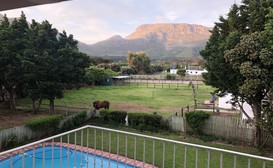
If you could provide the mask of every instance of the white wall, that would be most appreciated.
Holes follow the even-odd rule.
[[[239,110],[241,109],[237,106],[235,107],[234,108],[230,102],[232,98],[232,94],[227,94],[227,95],[223,97],[219,97],[218,107],[221,108],[228,109],[237,108],[235,109]],[[245,112],[249,115],[249,117],[253,118],[254,117],[252,109],[250,105],[246,103],[243,103],[243,108]],[[243,119],[247,119],[247,118],[242,112],[241,118]]]
[[[177,74],[178,69],[170,69],[170,74]]]
[[[186,73],[189,75],[202,75],[200,74],[205,73],[208,71],[206,70],[186,70]]]

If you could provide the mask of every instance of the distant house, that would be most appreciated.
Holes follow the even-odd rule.
[[[170,74],[177,74],[178,69],[170,69]]]
[[[202,73],[206,73],[208,71],[204,69],[202,70],[186,70],[186,74],[189,75],[202,75]]]
[[[113,76],[112,79],[112,84],[114,85],[118,85],[118,86],[127,84],[130,83],[125,81],[132,79],[131,78],[130,76],[129,76]]]

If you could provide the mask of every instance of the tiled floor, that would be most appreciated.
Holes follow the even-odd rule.
[[[26,148],[25,147],[24,151],[21,150],[15,151],[9,154],[2,155],[0,156],[0,160],[11,157],[9,156],[11,155],[15,155],[20,153],[24,153],[25,151],[30,150],[37,147],[48,146],[53,146],[51,145],[66,147],[71,149],[75,149],[79,151],[83,151],[83,152],[97,155],[101,156],[101,155],[106,158],[109,158],[116,161],[129,164],[134,166],[138,168],[142,167],[147,168],[159,168],[150,164],[144,163],[140,161],[128,158],[118,155],[103,151],[91,148],[88,148],[83,146],[72,144],[56,142],[46,142],[48,143],[44,143]]]

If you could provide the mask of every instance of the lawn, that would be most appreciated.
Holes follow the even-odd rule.
[[[161,84],[157,87],[150,86],[147,88],[146,84],[133,84],[128,85],[124,86],[97,86],[93,87],[81,88],[77,90],[70,90],[66,91],[63,98],[55,100],[55,105],[75,106],[80,107],[87,107],[92,108],[92,102],[98,100],[106,100],[110,101],[110,109],[115,110],[121,110],[129,112],[155,112],[159,113],[163,115],[167,115],[170,113],[179,112],[181,108],[185,106],[194,104],[194,99],[193,95],[192,88],[185,84],[177,86],[177,84],[164,84],[164,88],[161,88]],[[210,93],[213,89],[209,86],[203,85],[198,85],[198,88],[196,89],[197,97],[197,101],[200,102],[210,99]],[[30,103],[29,99],[19,99],[17,103],[20,104],[27,102]],[[43,101],[44,103],[48,103],[48,101]]]

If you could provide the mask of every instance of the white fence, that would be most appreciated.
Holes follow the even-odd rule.
[[[34,131],[28,127],[23,125],[21,126],[17,126],[12,128],[6,129],[0,131],[0,151],[2,150],[1,147],[1,146],[6,144],[7,142],[12,140],[18,142],[22,142],[39,138],[43,136],[44,136],[45,132],[39,131]],[[96,111],[94,110],[88,110],[87,113],[86,120],[92,117],[96,116]],[[59,128],[62,128],[64,122],[68,119],[74,116],[75,115],[72,115],[67,117],[60,122]],[[16,138],[16,140],[14,139],[12,138]],[[76,114],[75,112],[74,114]]]
[[[254,141],[255,130],[255,126],[250,124],[245,121],[247,120],[242,120],[238,118],[227,117],[217,116],[211,116],[205,121],[205,125],[203,129],[203,133],[228,140],[232,140],[244,142],[251,143]],[[186,132],[189,127],[187,127],[186,121],[185,117],[173,115],[168,118],[169,126],[171,129],[175,131]],[[266,145],[271,146],[272,146],[273,142],[273,138],[269,138],[266,143]],[[267,136],[266,137],[266,133],[263,133],[262,139],[265,140]]]
[[[214,135],[214,136],[223,138],[231,140],[233,139],[235,140],[247,142],[252,142],[255,132],[255,126],[250,124],[245,121],[247,120],[242,120],[238,118],[227,117],[215,116],[210,116],[208,120],[205,121],[205,125],[203,131],[206,134]]]

